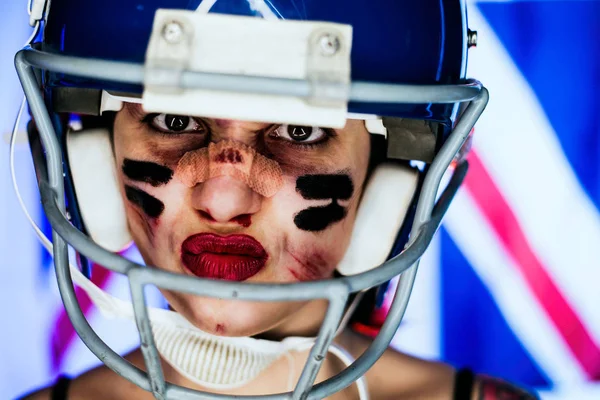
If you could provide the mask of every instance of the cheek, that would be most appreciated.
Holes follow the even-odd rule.
[[[339,168],[340,163],[344,163],[345,154],[341,151],[337,149],[316,151],[303,151],[295,150],[283,145],[267,144],[268,152],[267,156],[277,162],[285,175],[298,177],[302,175],[318,173],[318,171],[330,171]]]
[[[306,200],[328,201],[327,205],[315,204],[298,212],[294,218],[294,224],[300,229],[304,231],[315,232],[320,232],[325,230],[329,227],[345,219],[347,212],[347,206],[346,202],[352,198],[354,191],[354,185],[351,177],[345,170],[339,173],[329,174],[318,174],[304,175],[299,177],[296,182],[296,191]]]
[[[335,225],[316,235],[298,231],[296,245],[289,251],[290,255],[296,263],[294,267],[290,268],[290,272],[297,280],[306,281],[332,278],[336,268],[342,259],[347,249],[349,244],[354,223],[355,212],[351,210],[346,218]]]
[[[127,185],[120,176],[121,195],[124,203],[129,229],[135,243],[140,250],[144,249],[146,254],[151,256],[151,261],[144,257],[145,261],[158,266],[170,265],[174,256],[178,251],[179,242],[194,230],[193,225],[188,221],[194,221],[193,211],[189,206],[190,201],[189,192],[183,185],[176,181],[172,181],[166,185],[158,188],[145,185],[146,192]]]
[[[356,209],[359,195],[355,192],[350,199],[343,201],[344,207],[341,214],[332,209],[332,199],[318,200],[306,200],[296,190],[296,184],[297,178],[287,177],[284,187],[273,199],[273,217],[269,221],[277,221],[277,227],[271,226],[276,230],[281,230],[285,234],[281,262],[277,267],[283,278],[292,281],[309,281],[332,278],[335,269],[341,260],[349,243],[356,214]],[[303,229],[297,226],[299,216],[310,217],[312,226],[320,229]],[[333,218],[336,222],[332,223]]]
[[[288,271],[295,280],[300,281],[313,281],[325,279],[332,277],[333,272],[336,266],[339,261],[336,256],[335,250],[330,247],[326,249],[317,247],[316,243],[311,243],[298,246],[293,249],[286,249],[292,261],[291,265],[288,266]]]
[[[325,230],[331,225],[342,220],[346,217],[347,213],[346,209],[335,202],[332,202],[326,206],[312,207],[306,208],[299,212],[294,217],[294,224],[301,230],[311,232],[319,232]]]
[[[132,204],[140,208],[141,211],[151,220],[156,223],[158,219],[164,211],[165,206],[163,202],[155,197],[142,190],[126,184],[124,188],[126,199]]]

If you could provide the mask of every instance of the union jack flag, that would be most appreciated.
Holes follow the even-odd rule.
[[[478,32],[478,47],[470,50],[468,75],[481,80],[491,92],[490,104],[475,129],[473,148],[469,156],[470,168],[464,187],[460,190],[435,241],[423,259],[407,314],[395,339],[395,347],[426,358],[442,359],[458,367],[468,366],[479,372],[500,377],[539,390],[543,399],[600,399],[600,212],[600,99],[600,0],[560,0],[468,1],[469,27]],[[0,285],[0,297],[4,304],[20,306],[6,308],[10,326],[0,332],[0,359],[11,361],[0,363],[0,398],[12,398],[36,386],[49,383],[58,373],[76,374],[98,362],[80,342],[62,310],[53,277],[40,278],[39,264],[50,262],[38,255],[37,245],[20,214],[13,212],[2,215],[0,250],[5,270]],[[102,320],[93,307],[83,305],[92,324],[115,349],[125,351],[137,343],[135,326]],[[1,49],[2,60],[8,60],[27,36],[23,1],[8,2],[2,18],[3,27],[23,35],[7,35]],[[21,95],[11,63],[1,64],[3,76],[14,78],[0,98],[5,110],[15,109]],[[127,296],[127,284],[112,275],[96,274],[96,282],[122,298]],[[2,141],[0,185],[2,194],[11,191],[6,172],[7,145]],[[32,174],[31,181],[22,185],[30,210],[37,207]],[[26,147],[17,148],[18,170],[29,171]],[[18,208],[13,196],[0,196],[0,210],[13,210]],[[9,130],[13,114],[0,117],[3,133]]]
[[[544,399],[600,399],[600,364],[600,213],[600,134],[598,90],[600,86],[600,1],[473,1],[469,3],[469,26],[478,32],[478,47],[469,52],[469,75],[481,80],[491,92],[489,105],[476,127],[468,175],[449,212],[435,244],[421,264],[417,285],[406,317],[395,341],[397,347],[428,357],[441,358],[459,367],[464,366],[538,389]]]

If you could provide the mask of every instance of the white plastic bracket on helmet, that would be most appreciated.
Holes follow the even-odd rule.
[[[387,130],[383,124],[382,118],[373,115],[373,118],[369,118],[366,116],[362,118],[354,118],[357,119],[364,119],[366,128],[369,133],[382,135],[387,138]],[[348,118],[353,119],[349,114]],[[359,116],[362,114],[358,114]]]
[[[162,9],[156,12],[152,33],[146,54],[143,106],[147,112],[167,112],[220,118],[341,128],[345,125],[350,79],[350,57],[352,41],[352,27],[348,25],[308,21],[269,20],[260,18],[201,13],[193,11]],[[294,79],[308,81],[313,95],[307,99],[289,95],[270,95],[229,91],[180,88],[181,71],[191,71],[235,75]]]
[[[117,112],[121,110],[124,102],[130,103],[141,104],[143,100],[139,97],[126,96],[113,94],[103,90],[101,94],[100,105],[100,115],[107,111],[113,111]]]
[[[29,19],[29,24],[33,27],[40,21],[44,20],[44,13],[47,8],[50,4],[50,0],[30,0]]]

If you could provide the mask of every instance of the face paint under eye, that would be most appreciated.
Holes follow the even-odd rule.
[[[156,218],[160,216],[164,210],[164,204],[159,200],[147,193],[142,190],[126,185],[125,186],[125,193],[128,200],[135,205],[141,208],[143,212],[147,215],[152,218]]]
[[[350,176],[346,174],[313,174],[301,176],[297,179],[296,186],[296,191],[301,194],[303,198],[320,200],[327,199],[338,199],[347,200],[352,196],[354,188]]]
[[[136,181],[148,183],[155,187],[167,184],[172,179],[173,171],[169,168],[152,162],[131,160],[126,158],[123,162],[122,169],[123,173],[130,179]]]
[[[310,207],[297,213],[294,218],[294,224],[300,229],[306,231],[315,232],[322,231],[332,224],[340,221],[345,218],[347,211],[344,207],[340,206],[335,200],[331,204],[321,207]]]
[[[314,207],[310,207],[297,213],[294,218],[294,222],[297,227],[302,230],[314,232],[322,231],[332,224],[341,221],[347,214],[346,208],[338,204],[337,200],[347,200],[351,198],[354,189],[352,181],[349,175],[345,174],[335,174],[331,175],[319,174],[317,175],[307,175],[299,177],[296,184],[296,191],[301,194],[303,198],[313,200],[321,200],[330,199],[333,201],[326,206]]]

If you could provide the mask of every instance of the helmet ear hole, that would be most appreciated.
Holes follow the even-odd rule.
[[[99,245],[112,252],[117,252],[128,246],[132,240],[128,227],[125,211],[118,184],[117,174],[109,130],[105,128],[96,128],[74,132],[68,131],[66,146],[68,160],[78,205],[83,222],[91,238]]]
[[[358,209],[350,244],[342,260],[336,269],[339,273],[346,276],[361,273],[372,269],[384,263],[389,255],[412,202],[419,184],[419,171],[404,164],[383,163],[375,167],[367,183]]]

